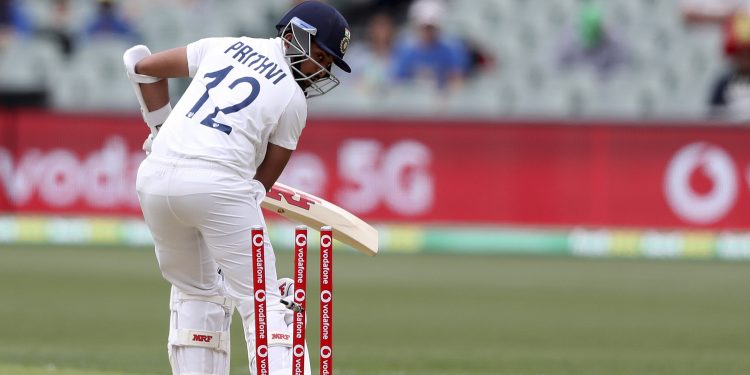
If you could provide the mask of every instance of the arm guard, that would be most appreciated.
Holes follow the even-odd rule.
[[[163,107],[154,111],[149,111],[142,94],[139,84],[141,83],[148,84],[158,82],[163,79],[136,73],[135,68],[136,64],[144,58],[151,55],[150,49],[143,45],[137,45],[127,50],[123,55],[123,60],[126,70],[128,78],[132,85],[140,106],[143,119],[151,130],[152,137],[157,135],[159,127],[164,123],[171,112],[171,104],[168,103]]]

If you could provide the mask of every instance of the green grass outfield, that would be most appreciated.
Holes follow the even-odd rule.
[[[492,256],[410,255],[383,254],[373,259],[346,252],[335,254],[335,373],[342,375],[539,375],[693,374],[750,375],[750,264],[707,261],[654,261]],[[166,349],[168,286],[160,278],[152,252],[145,249],[5,247],[0,248],[0,375],[112,375],[169,373]],[[247,373],[246,356],[239,321],[234,319],[232,374]],[[291,273],[291,252],[279,252],[281,274]],[[309,336],[316,339],[318,314],[310,316]],[[310,284],[317,285],[317,267],[311,268]],[[310,261],[317,261],[317,254],[311,254]]]

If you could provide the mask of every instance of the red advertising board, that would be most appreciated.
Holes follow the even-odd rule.
[[[10,149],[0,148],[0,173],[1,198],[11,202],[11,211],[27,214],[125,215],[141,216],[134,188],[135,175],[138,166],[143,157],[143,152],[139,150],[144,136],[144,129],[133,116],[124,117],[87,115],[88,116],[40,112],[19,112],[13,116],[12,132],[14,139],[0,142],[0,147],[10,144]]]
[[[12,121],[10,113],[0,110],[0,178],[3,183],[0,187],[0,192],[5,192],[6,181],[10,181],[14,178],[11,174],[13,170],[12,160],[15,155],[15,127]],[[12,207],[9,195],[0,193],[0,213],[12,211]]]
[[[549,122],[541,123],[357,119],[312,119],[305,130],[299,147],[280,181],[333,202],[367,220],[430,223],[493,223],[564,226],[577,225],[636,227],[750,228],[750,129],[709,124],[682,126],[678,124],[595,123],[579,124]],[[148,131],[137,117],[87,116],[21,112],[0,130],[0,209],[25,213],[141,215],[133,189],[135,172],[143,156],[139,146]]]
[[[296,169],[294,163],[286,178],[300,174],[300,179],[287,180],[288,184],[320,194],[375,220],[414,220],[434,222],[482,222],[541,225],[567,225],[571,224],[650,227],[750,227],[750,147],[750,129],[706,125],[700,127],[671,124],[603,124],[520,123],[402,122],[336,120],[313,124],[298,153],[310,159]],[[324,168],[325,184],[304,186],[305,178],[316,181],[311,170]]]

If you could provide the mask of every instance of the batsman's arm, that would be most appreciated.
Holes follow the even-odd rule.
[[[135,73],[153,77],[161,79],[154,83],[139,83],[139,87],[143,96],[144,101],[148,110],[152,112],[169,104],[168,80],[163,78],[188,77],[188,71],[187,54],[185,46],[150,55],[137,62],[134,68]]]
[[[144,58],[137,63],[135,67],[136,73],[143,74],[154,77],[161,78],[168,78],[189,77],[189,72],[187,54],[187,48],[183,46],[150,55]]]
[[[123,60],[128,77],[131,82],[140,106],[144,120],[151,130],[151,137],[156,135],[160,125],[165,122],[171,111],[171,106],[169,100],[167,78],[184,76],[188,75],[186,47],[182,47],[154,54],[144,45],[137,45],[127,50],[123,55]]]
[[[301,134],[306,122],[307,114],[307,103],[304,95],[298,91],[293,92],[276,125],[269,135],[266,150],[263,160],[257,168],[254,178],[262,183],[266,192],[269,192],[281,174],[298,144]]]
[[[254,178],[263,184],[266,192],[270,191],[273,186],[283,171],[291,156],[293,151],[271,143],[268,143],[268,145],[264,159],[257,169]]]

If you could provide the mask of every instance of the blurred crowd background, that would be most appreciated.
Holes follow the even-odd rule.
[[[347,57],[353,67],[353,75],[340,74],[345,83],[327,96],[311,101],[311,111],[331,115],[383,115],[507,117],[577,117],[659,119],[718,119],[737,122],[750,118],[750,21],[745,10],[750,10],[750,1],[728,0],[331,0],[351,22],[353,38]],[[185,44],[203,37],[244,35],[258,37],[274,37],[276,21],[295,1],[233,0],[0,0],[0,102],[4,106],[38,106],[63,111],[133,111],[138,108],[122,69],[121,54],[129,46],[140,42],[157,51]],[[175,95],[185,88],[186,81],[171,85]]]

